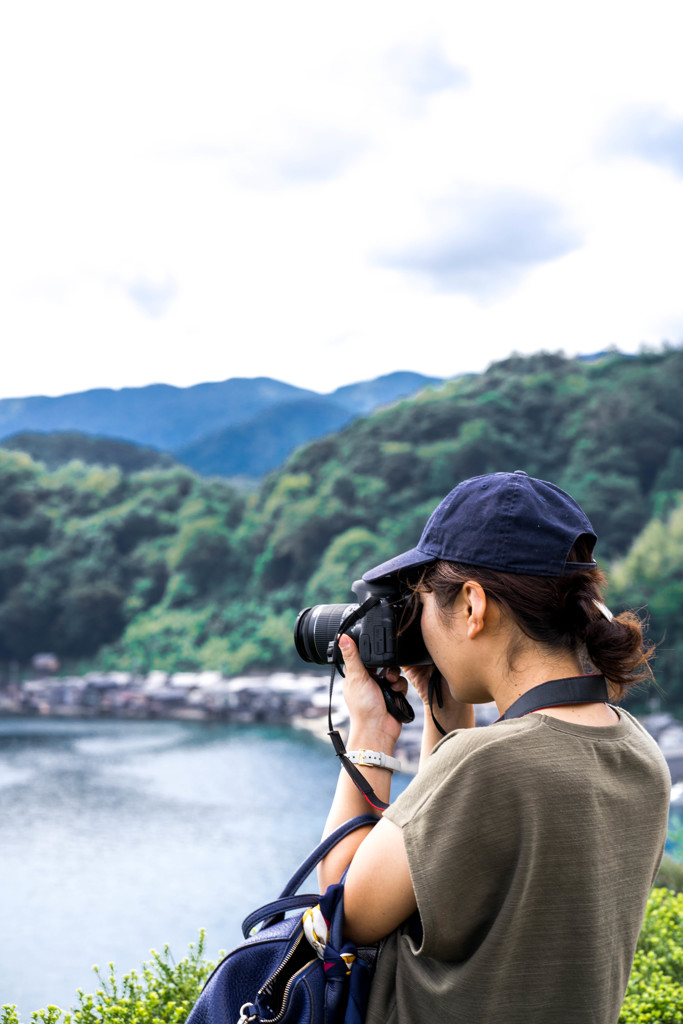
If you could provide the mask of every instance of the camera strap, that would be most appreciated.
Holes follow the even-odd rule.
[[[332,662],[329,690],[328,713],[328,733],[337,756],[356,787],[374,810],[384,811],[389,805],[377,796],[369,782],[347,756],[346,748],[341,736],[338,731],[334,729],[332,721],[332,701],[334,680],[336,671],[343,677],[343,660],[339,646],[339,640],[342,634],[352,627],[358,621],[373,607],[379,603],[381,598],[377,596],[371,596],[347,616],[340,625],[336,637],[331,646]]]
[[[437,704],[440,709],[444,707],[442,692],[442,677],[439,669],[435,666],[430,676],[428,687],[428,699],[430,714],[433,722],[439,733],[443,736],[447,735],[446,731],[441,725],[437,719],[434,712],[433,705],[434,698],[436,698]]]
[[[604,675],[592,674],[588,675],[551,680],[532,688],[515,701],[497,721],[513,719],[546,708],[570,704],[606,702],[610,697]],[[442,687],[442,677],[436,666],[428,683],[429,707],[433,723],[443,737],[446,733],[434,714],[433,703],[435,697],[439,708],[443,708]]]
[[[610,698],[607,682],[602,674],[592,674],[551,680],[535,686],[520,696],[497,721],[507,720],[520,717],[545,708],[574,704],[607,702]]]

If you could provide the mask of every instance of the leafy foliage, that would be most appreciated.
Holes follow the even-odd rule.
[[[683,699],[683,630],[681,626],[680,608],[683,604],[683,490],[670,495],[670,509],[664,517],[654,516],[635,540],[627,556],[612,567],[611,577],[614,596],[620,605],[647,608],[650,618],[650,637],[657,645],[657,675],[666,682],[666,691],[670,698],[680,704]]]
[[[173,962],[168,945],[161,955],[153,951],[151,960],[143,965],[141,973],[133,971],[118,980],[112,963],[106,976],[94,967],[100,985],[94,994],[85,994],[82,990],[78,990],[78,1004],[68,1012],[52,1005],[31,1014],[32,1024],[183,1024],[187,1017],[206,979],[215,966],[204,957],[204,933],[200,932],[198,944],[190,944],[188,955],[178,963]],[[15,1006],[5,1005],[0,1016],[0,1024],[21,1024]]]
[[[56,431],[49,433],[27,431],[2,439],[2,448],[28,453],[35,461],[42,462],[49,470],[75,461],[106,466],[118,466],[123,472],[134,472],[155,466],[170,467],[176,462],[170,454],[113,438],[92,436],[74,431]]]
[[[40,650],[53,650],[71,667],[220,668],[231,673],[274,665],[283,668],[300,666],[289,632],[298,610],[306,604],[349,601],[351,583],[370,565],[416,543],[429,512],[458,480],[483,472],[521,468],[566,487],[582,503],[600,535],[598,556],[611,574],[613,607],[649,605],[651,637],[660,644],[658,673],[673,702],[683,702],[683,629],[678,611],[683,593],[681,493],[683,484],[683,350],[673,349],[629,358],[611,352],[587,362],[549,353],[505,359],[479,375],[464,376],[400,401],[300,449],[249,496],[220,479],[204,480],[183,467],[152,467],[136,472],[78,461],[50,470],[24,453],[0,449],[0,659],[25,661]]]
[[[104,468],[74,463],[50,473],[23,453],[0,451],[0,658],[24,661],[40,650],[52,650],[65,660],[91,658],[106,645],[120,640],[128,626],[155,608],[155,622],[163,621],[163,610],[204,603],[207,595],[223,581],[241,575],[243,568],[231,545],[231,527],[241,520],[245,499],[220,481],[214,487],[183,468],[157,469],[126,475],[117,468]],[[187,633],[187,621],[177,625],[177,636]],[[189,654],[173,647],[174,655],[187,660]],[[193,656],[192,637],[186,640]]]
[[[650,894],[644,923],[640,936],[628,987],[618,1024],[678,1024],[683,1018],[683,894],[673,892],[666,888],[656,888]]]

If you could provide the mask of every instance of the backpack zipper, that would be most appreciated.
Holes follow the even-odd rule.
[[[271,995],[275,982],[288,965],[298,950],[304,935],[302,927],[299,937],[285,958],[259,991],[257,998]],[[266,1019],[262,1017],[260,1024],[274,1024],[281,1019],[285,1009],[287,999],[291,989],[298,976],[306,969],[316,961],[317,957],[313,956],[310,960],[305,963],[288,981],[283,991],[280,1011],[274,1017]]]

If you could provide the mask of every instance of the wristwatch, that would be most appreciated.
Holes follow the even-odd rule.
[[[393,773],[401,771],[401,764],[400,760],[383,752],[365,749],[358,749],[360,750],[347,751],[346,755],[351,762],[355,764],[383,768],[387,769]]]

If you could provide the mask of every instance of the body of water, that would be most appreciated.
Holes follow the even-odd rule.
[[[114,962],[119,974],[138,967],[167,942],[178,960],[205,927],[209,957],[241,940],[240,920],[255,907],[277,896],[286,879],[319,839],[337,779],[338,763],[330,746],[295,731],[195,723],[0,719],[0,1004],[17,1003],[22,1019],[51,1002],[66,1009],[76,1002],[76,990],[94,991],[98,983],[91,966]],[[395,777],[395,794],[410,780],[404,776]]]

